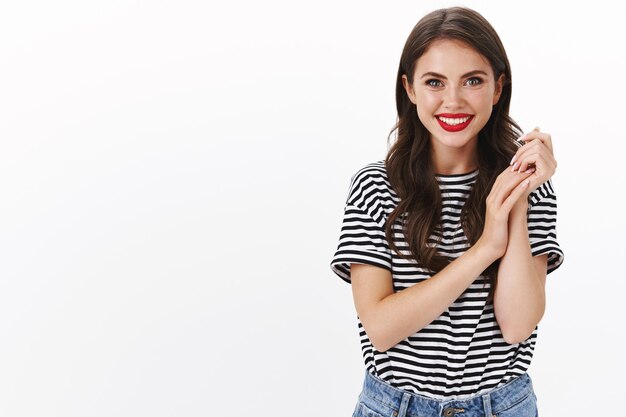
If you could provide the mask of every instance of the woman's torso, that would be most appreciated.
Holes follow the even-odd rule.
[[[490,285],[486,277],[480,276],[467,289],[439,318],[385,352],[379,352],[374,348],[357,316],[362,353],[367,371],[401,389],[437,399],[462,398],[482,393],[502,385],[514,377],[525,373],[530,364],[536,339],[536,329],[526,341],[513,345],[506,343],[496,321],[492,304],[487,302]],[[377,258],[373,263],[362,257],[363,263],[383,264],[378,254],[385,254],[392,273],[394,291],[401,291],[429,278],[430,274],[413,260],[404,259],[389,248],[383,235],[385,220],[400,201],[387,180],[384,160],[367,165],[353,176],[346,209],[355,211],[346,217],[342,234],[356,236],[360,226],[370,235],[377,234],[368,244],[378,245],[375,250],[363,251],[359,256]],[[460,213],[479,171],[472,173],[437,177],[442,195],[441,230],[443,239],[437,245],[439,254],[455,259],[470,248],[460,223]],[[338,275],[349,282],[348,257],[349,249],[343,253],[341,243],[331,265]],[[402,253],[409,254],[400,223],[394,224],[394,241]],[[355,238],[349,237],[343,240],[345,250],[351,243],[358,244]]]

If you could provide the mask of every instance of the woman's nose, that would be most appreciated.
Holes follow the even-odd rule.
[[[464,99],[463,94],[461,87],[455,86],[451,86],[446,89],[446,93],[444,98],[445,102],[444,103],[446,107],[452,108],[457,107],[463,104]]]

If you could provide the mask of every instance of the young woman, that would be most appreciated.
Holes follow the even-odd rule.
[[[330,265],[333,271],[352,286],[365,366],[365,379],[353,416],[430,417],[537,416],[536,397],[527,371],[533,354],[539,322],[545,310],[545,276],[561,265],[564,255],[556,239],[556,196],[550,179],[556,167],[550,135],[536,128],[520,138],[523,130],[508,116],[513,81],[507,55],[495,30],[479,13],[467,8],[455,7],[433,11],[420,20],[408,37],[400,60],[396,89],[398,121],[394,129],[397,138],[384,160],[373,162],[358,170],[351,179],[338,247]]]

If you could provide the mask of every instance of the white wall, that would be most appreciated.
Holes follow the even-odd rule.
[[[566,256],[563,266],[548,277],[548,304],[531,369],[543,416],[587,416],[597,400],[623,394],[624,354],[623,293],[626,288],[621,239],[626,230],[619,194],[625,183],[623,111],[626,93],[623,19],[607,0],[590,3],[469,1],[330,2],[243,1],[217,5],[201,1],[59,1],[1,2],[0,15],[0,416],[286,416],[351,415],[362,382],[363,368],[350,287],[333,274],[328,265],[336,247],[349,176],[366,163],[385,158],[387,134],[395,121],[394,82],[399,56],[407,35],[420,17],[435,8],[462,4],[476,9],[492,22],[505,44],[513,70],[512,115],[526,131],[536,126],[551,134],[559,166],[553,179],[559,202],[558,238]]]

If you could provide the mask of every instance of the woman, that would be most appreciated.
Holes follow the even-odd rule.
[[[353,416],[536,416],[536,397],[527,370],[531,361],[539,323],[545,308],[545,276],[561,265],[564,256],[556,239],[556,197],[550,179],[556,168],[550,135],[537,128],[518,139],[523,130],[508,116],[512,84],[508,58],[496,31],[480,14],[468,8],[456,7],[432,11],[419,21],[407,39],[400,61],[396,89],[398,121],[393,131],[397,138],[384,160],[370,163],[352,175],[339,244],[330,268],[352,286],[366,370],[364,383]]]

